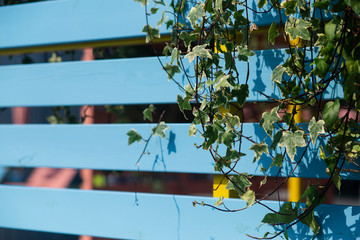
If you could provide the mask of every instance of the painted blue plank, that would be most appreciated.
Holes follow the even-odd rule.
[[[58,0],[27,4],[2,7],[0,9],[0,49],[19,47],[60,44],[77,42],[90,41],[109,40],[143,36],[142,29],[145,24],[145,13],[140,3],[130,0],[108,0],[104,1],[100,0]]]
[[[138,204],[135,203],[135,193],[119,192],[94,191],[0,186],[0,211],[2,215],[0,222],[0,227],[74,234],[82,234],[94,236],[130,239],[251,239],[244,234],[262,237],[265,232],[274,232],[273,227],[263,225],[259,228],[263,215],[269,211],[260,205],[253,206],[245,211],[236,213],[225,213],[201,206],[193,207],[192,201],[204,202],[213,204],[216,199],[207,197],[152,194],[138,194]],[[360,207],[350,206],[334,206],[324,205],[319,207],[316,214],[323,229],[318,239],[357,239],[360,235],[359,221],[360,213]],[[299,224],[289,232],[289,239],[311,239],[311,232],[305,225]],[[245,206],[244,202],[238,199],[225,199],[225,204],[232,209],[240,208]],[[265,201],[265,203],[274,209],[278,208],[278,202]]]
[[[132,37],[143,37],[142,29],[146,22],[144,8],[142,8],[140,3],[137,3],[132,0],[108,0],[104,1],[100,0],[58,0],[56,1],[50,1],[2,7],[0,9],[0,49],[46,45],[61,44],[92,41],[120,39]],[[276,11],[259,16],[255,16],[249,10],[249,19],[254,21],[258,26],[269,25],[276,19]],[[150,24],[155,26],[160,17],[156,16],[150,18]],[[257,1],[248,1],[253,7],[256,6]],[[163,33],[169,32],[165,28],[161,28]]]
[[[156,58],[139,58],[112,60],[103,60],[84,62],[70,62],[4,66],[0,66],[0,107],[21,106],[44,106],[67,105],[77,105],[134,104],[167,103],[176,103],[176,94],[184,94],[175,83],[168,82],[166,73],[161,70],[161,66]],[[275,98],[280,98],[280,90],[271,84],[271,75],[274,68],[284,61],[286,55],[284,50],[266,50],[257,52],[257,55],[250,58],[249,93],[248,101],[264,101],[269,100],[259,92]],[[324,98],[342,97],[343,93],[339,83],[330,87],[331,91],[324,94]],[[240,83],[245,83],[247,67],[246,63],[236,61],[237,67],[240,74]],[[184,76],[179,74],[174,78],[182,85],[188,84]],[[193,67],[185,58],[184,63],[189,73],[193,72]],[[162,56],[161,60],[165,63],[171,61],[167,58]]]
[[[156,58],[132,58],[134,59],[111,60],[103,60],[87,62],[69,62],[49,64],[43,64],[7,66],[0,67],[0,86],[2,87],[0,101],[0,106],[41,106],[64,105],[80,105],[93,104],[95,105],[114,104],[168,103],[176,101],[176,94],[180,92],[176,85],[168,82],[166,73],[162,70]]]
[[[81,168],[138,171],[136,164],[145,144],[134,143],[131,147],[127,145],[128,137],[125,133],[134,127],[146,139],[151,133],[150,129],[155,125],[145,124],[115,124],[111,125],[0,125],[0,166],[29,167]],[[200,173],[214,174],[213,161],[209,153],[201,149],[197,149],[194,144],[201,145],[202,137],[188,137],[188,124],[169,124],[170,128],[165,139],[158,137],[151,139],[147,151],[151,153],[144,155],[139,165],[139,171],[173,172]],[[294,173],[295,176],[309,178],[313,177],[320,178],[329,178],[325,172],[326,166],[317,156],[319,147],[311,144],[302,162]],[[236,169],[241,172],[262,176],[261,166],[268,168],[272,162],[271,156],[264,156],[255,164],[251,163],[254,157],[253,151],[248,150],[253,143],[244,140],[241,150],[248,155],[241,159]],[[247,123],[244,127],[244,136],[251,136],[258,142],[268,138],[264,131],[256,124]],[[294,164],[286,163],[282,169],[280,176],[287,176],[294,168]],[[359,179],[359,174],[353,173],[343,173],[342,178],[347,179]],[[278,168],[274,167],[268,175],[273,176],[277,174]]]

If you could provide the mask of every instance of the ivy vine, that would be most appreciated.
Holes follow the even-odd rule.
[[[304,154],[297,154],[300,148],[304,153],[311,146],[319,146],[318,158],[326,164],[326,171],[329,177],[325,184],[309,185],[302,194],[301,199],[295,203],[283,203],[278,211],[267,206],[272,211],[263,217],[262,223],[283,226],[277,232],[264,234],[260,239],[271,239],[283,234],[287,238],[287,229],[300,222],[309,226],[316,236],[320,231],[320,226],[314,216],[314,209],[323,202],[327,191],[333,183],[340,191],[341,185],[341,173],[345,171],[359,173],[360,135],[359,117],[360,105],[360,2],[355,0],[336,1],[328,0],[258,0],[256,9],[251,5],[252,1],[224,0],[165,1],[161,0],[135,0],[145,6],[146,20],[151,15],[161,16],[156,26],[149,26],[148,19],[143,31],[147,34],[146,41],[151,43],[154,38],[160,38],[160,28],[164,25],[172,31],[172,42],[165,47],[163,53],[170,56],[168,63],[162,65],[168,74],[168,78],[180,86],[185,94],[176,96],[180,111],[192,111],[193,119],[188,135],[199,135],[204,139],[200,147],[209,152],[213,158],[216,172],[221,173],[228,182],[227,189],[235,190],[247,204],[246,208],[236,210],[228,209],[223,202],[223,198],[219,198],[214,205],[194,202],[194,205],[210,206],[228,212],[239,211],[256,204],[267,205],[263,201],[285,184],[299,165],[305,161]],[[268,43],[274,45],[282,38],[287,44],[287,59],[272,70],[271,81],[275,88],[280,90],[281,96],[274,97],[259,92],[277,105],[268,112],[264,112],[259,123],[270,139],[271,145],[264,141],[258,142],[252,137],[243,135],[245,117],[243,111],[243,107],[249,95],[249,84],[250,60],[256,53],[248,47],[252,32],[258,28],[249,16],[262,16],[270,13],[275,14],[277,19],[268,27]],[[240,159],[250,152],[241,148],[244,141],[251,141],[250,150],[254,152],[254,165],[264,154],[274,160],[268,169],[262,168],[265,177],[262,183],[266,182],[266,174],[273,168],[277,168],[279,172],[285,162],[291,163],[293,170],[269,195],[258,196],[252,188],[251,176],[239,171]],[[305,109],[310,109],[313,115],[308,124],[299,126],[295,121],[295,115]],[[130,144],[143,141],[148,142],[151,138],[144,139],[135,129],[128,132]],[[166,124],[160,120],[157,126],[152,129],[152,135],[159,135],[165,137]],[[334,86],[341,88],[341,94],[331,101],[325,99],[326,94],[333,91]],[[182,73],[187,82],[184,86],[176,81],[174,75]],[[150,120],[154,109],[151,105],[144,113],[144,117]],[[237,62],[246,62],[246,70],[237,68]],[[235,113],[230,111],[231,106],[236,103],[239,110]],[[193,66],[193,75],[186,70],[190,62]],[[339,111],[344,112],[339,118]]]

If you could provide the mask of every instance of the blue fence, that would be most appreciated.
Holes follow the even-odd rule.
[[[20,186],[0,185],[0,227],[7,228],[126,239],[248,239],[247,235],[262,236],[266,231],[273,232],[275,228],[259,224],[267,210],[259,204],[239,213],[225,213],[206,207],[193,207],[192,201],[215,203],[215,199],[208,197],[137,193],[138,205],[134,200],[134,193],[85,190],[41,188]],[[172,172],[214,174],[212,160],[205,151],[197,150],[194,145],[199,139],[187,136],[188,124],[168,124],[175,138],[153,139],[148,147],[153,154],[144,156],[139,167],[135,164],[143,147],[136,144],[128,147],[126,132],[133,127],[145,135],[152,126],[148,124],[72,125],[4,125],[0,126],[0,163],[2,167],[42,167],[113,170]],[[0,107],[28,106],[39,106],[175,103],[179,88],[167,80],[166,74],[162,72],[156,57],[114,60],[99,60],[88,62],[73,62],[4,66],[0,66]],[[59,0],[0,7],[0,54],[23,53],[42,50],[133,43],[144,39],[140,34],[144,23],[144,10],[132,0]],[[360,207],[348,206],[322,205],[315,211],[323,230],[317,239],[360,239]],[[258,91],[272,95],[277,93],[273,91],[270,81],[271,71],[286,57],[283,50],[260,51],[250,62],[254,65],[250,74],[250,101],[267,101]],[[324,165],[303,165],[294,173],[298,177],[326,177]],[[306,225],[298,224],[289,234],[290,239],[312,239],[312,233]],[[261,175],[260,166],[253,165],[250,153],[248,159],[244,158],[241,170],[250,174]],[[262,139],[265,133],[255,124],[246,123],[246,134]],[[227,207],[240,208],[247,204],[239,199],[225,199]],[[334,85],[334,91],[325,95],[329,99],[341,96],[341,90]],[[266,19],[254,19],[259,26],[270,24],[273,16],[269,15]],[[153,164],[155,154],[162,154],[165,166]],[[358,179],[357,175],[343,175],[344,179]],[[268,201],[268,205],[276,209],[280,203]],[[284,168],[283,176],[293,167],[289,165]],[[176,146],[176,152],[166,150],[170,146]],[[264,158],[259,164],[270,164]]]

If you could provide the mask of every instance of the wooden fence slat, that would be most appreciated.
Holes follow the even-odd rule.
[[[104,125],[99,124],[95,125],[26,125],[22,126],[0,125],[0,162],[1,166],[28,167],[82,168],[97,169],[137,171],[136,161],[143,150],[144,144],[134,143],[131,147],[127,145],[128,137],[126,133],[133,128],[145,137],[151,134],[150,129],[155,125],[145,124],[120,124]],[[158,136],[151,139],[147,150],[151,154],[145,154],[139,164],[139,171],[174,172],[214,174],[213,161],[208,152],[194,147],[195,143],[199,145],[201,141],[200,137],[188,137],[188,124],[169,124],[170,129],[167,133],[166,139],[162,139]],[[324,163],[315,157],[319,148],[310,144],[308,152],[295,172],[293,176],[309,178],[314,177],[329,178],[325,171],[326,167]],[[248,150],[253,143],[244,140],[241,150],[248,154],[240,160],[236,170],[262,176],[261,166],[268,168],[272,162],[271,157],[264,157],[256,164],[251,163],[254,157],[253,151]],[[257,142],[266,139],[266,133],[257,124],[245,123],[243,135],[253,137]],[[287,176],[293,168],[293,164],[285,163],[279,176]],[[358,179],[358,173],[343,173],[342,178],[347,179]],[[274,167],[268,176],[273,176],[277,174],[278,168]]]
[[[176,84],[168,81],[166,72],[161,70],[161,66],[156,58],[139,58],[112,60],[103,60],[83,62],[45,63],[46,64],[0,66],[0,107],[25,106],[90,105],[125,104],[176,103],[176,94],[183,94]],[[259,93],[260,92],[275,98],[280,96],[280,90],[271,84],[271,78],[272,70],[283,61],[286,55],[284,50],[267,50],[258,52],[256,56],[250,57],[249,96],[248,101],[265,101],[269,99]],[[333,86],[332,92],[324,93],[324,98],[342,97],[343,94],[339,86]],[[243,84],[246,78],[246,62],[236,62]],[[179,74],[174,78],[182,85],[187,84],[184,76]],[[190,68],[186,58],[184,62],[191,75],[192,67]],[[169,58],[161,57],[162,62],[169,62]]]
[[[135,193],[60,189],[0,186],[0,211],[3,215],[0,219],[0,227],[74,234],[85,234],[95,236],[132,239],[250,239],[245,234],[261,237],[258,228],[262,217],[268,210],[258,204],[243,212],[235,213],[225,213],[201,206],[193,207],[192,201],[204,202],[213,204],[216,199],[208,197],[170,195],[156,194],[137,194],[138,204],[135,203]],[[323,239],[354,239],[360,236],[360,230],[358,222],[360,211],[360,207],[350,206],[336,206],[322,205],[317,209],[324,232]],[[312,233],[306,225],[298,224],[294,231],[289,231],[289,239],[311,239]],[[237,199],[228,199],[223,200],[229,208],[237,208],[245,206],[244,201]],[[268,231],[274,232],[272,227],[264,225],[259,228],[264,232]],[[278,202],[265,201],[272,208],[278,209]],[[218,223],[226,223],[226,226]]]
[[[35,49],[44,51],[46,46],[50,46],[63,45],[67,48],[73,48],[90,47],[92,42],[96,46],[114,44],[115,45],[119,44],[122,40],[130,38],[142,38],[142,42],[145,43],[144,36],[142,30],[145,23],[145,12],[140,3],[130,0],[63,0],[59,1],[48,1],[10,6],[0,7],[0,54],[10,54],[18,48],[25,48],[23,52],[28,52]],[[260,18],[254,17],[253,13],[249,10],[249,19],[254,22],[259,26],[268,26],[275,21],[276,10],[266,14]],[[150,17],[150,24],[154,27],[161,16]],[[258,1],[255,0],[247,2],[255,9]],[[170,33],[164,27],[160,29],[162,33]],[[134,41],[127,41],[127,44],[134,45]]]

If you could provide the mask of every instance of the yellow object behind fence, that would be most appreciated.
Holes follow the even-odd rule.
[[[301,178],[294,177],[290,177],[288,181],[288,201],[292,202],[296,202],[300,199],[301,195]],[[297,109],[296,107],[297,114],[294,115],[294,119],[295,123],[297,123],[301,122],[301,114],[298,108],[300,106],[296,105]],[[289,112],[292,112],[294,107],[295,107],[294,105],[290,105],[289,108]]]

